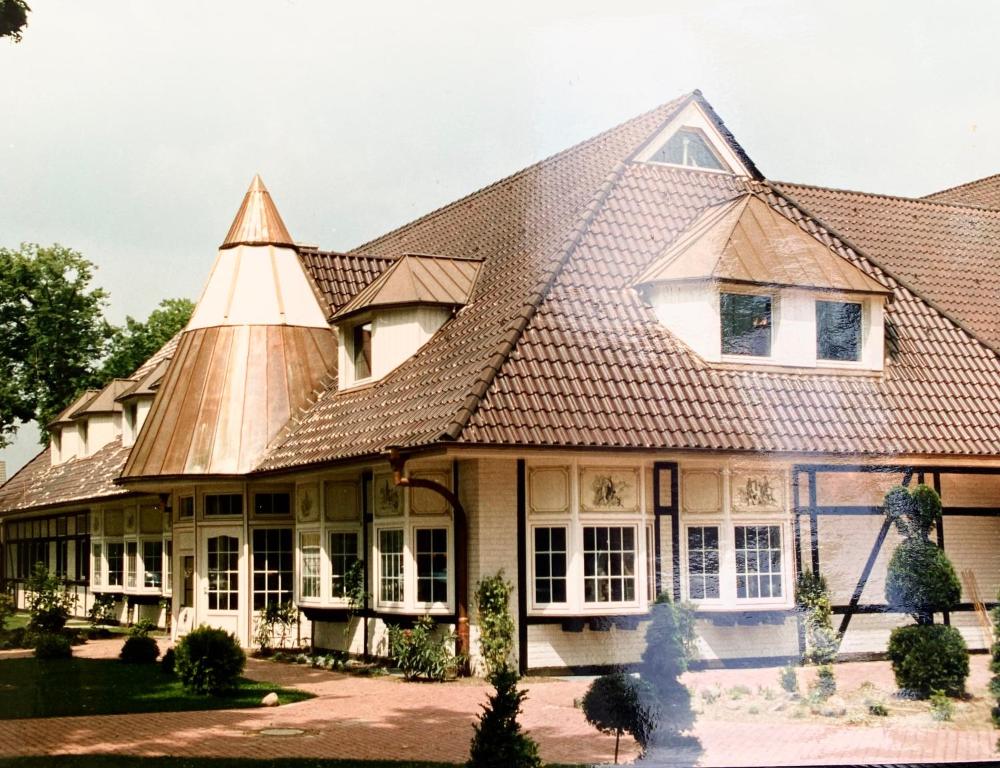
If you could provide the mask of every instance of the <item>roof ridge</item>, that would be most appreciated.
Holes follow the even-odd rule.
[[[375,238],[350,249],[350,253],[358,254],[377,243],[396,236],[492,190],[513,182],[527,174],[559,160],[568,155],[581,151],[613,133],[632,123],[638,122],[673,104],[670,114],[671,117],[691,100],[700,96],[700,91],[694,90],[676,98],[659,104],[641,114],[633,116],[573,145],[522,168],[513,173],[428,212],[406,223]]]
[[[942,189],[921,197],[924,199],[930,199],[934,197],[967,188],[994,180],[1000,180],[1000,172],[967,182]],[[996,210],[998,209],[987,208],[987,210]]]
[[[983,339],[963,322],[915,287],[907,280],[902,278],[893,270],[886,267],[882,261],[873,257],[805,206],[779,188],[775,182],[764,180],[764,184],[781,198],[818,224],[829,234],[890,277],[900,286],[950,322],[976,342],[1000,358],[1000,349]]]
[[[858,190],[802,183],[762,179],[767,185],[779,185],[783,187],[793,187],[840,193],[857,195],[865,197],[892,200],[903,202],[963,209],[994,214],[1000,218],[1000,209],[930,199],[926,197],[910,197],[885,193],[867,192]]]
[[[484,366],[456,414],[448,424],[444,433],[439,439],[457,440],[478,408],[496,377],[507,360],[569,260],[623,174],[628,164],[626,160],[621,160],[615,166],[584,208],[561,247],[556,264],[538,288],[527,296],[516,319]]]

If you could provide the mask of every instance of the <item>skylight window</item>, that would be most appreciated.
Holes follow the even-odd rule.
[[[708,141],[702,132],[696,128],[684,127],[676,131],[660,149],[649,158],[651,161],[698,168],[704,168],[723,171],[729,170],[711,147]]]
[[[722,293],[720,299],[722,354],[766,357],[771,355],[772,301],[771,296],[748,294]]]
[[[821,360],[838,361],[859,361],[861,357],[862,325],[862,304],[854,302],[816,301],[817,358]]]

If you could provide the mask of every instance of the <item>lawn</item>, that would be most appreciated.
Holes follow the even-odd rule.
[[[72,756],[53,756],[27,757],[0,759],[0,766],[12,768],[455,768],[457,764],[430,762],[420,762],[329,760],[287,758],[272,760],[262,760],[215,758],[138,757],[123,755],[94,755]]]
[[[284,689],[265,682],[243,680],[239,689],[229,695],[218,697],[199,696],[185,691],[176,677],[163,672],[159,664],[126,664],[117,660],[76,658],[43,661],[32,658],[0,660],[0,719],[240,708],[256,707],[267,692],[276,691],[282,704],[305,700],[313,695],[294,689]]]

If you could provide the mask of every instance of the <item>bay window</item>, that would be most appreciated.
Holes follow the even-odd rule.
[[[858,302],[841,302],[816,300],[816,339],[817,359],[822,361],[855,362],[861,360],[862,344],[862,304]]]
[[[416,581],[416,598],[419,603],[443,604],[448,602],[448,529],[440,528],[433,529],[417,529],[415,537]]]
[[[163,540],[144,540],[142,544],[142,558],[144,574],[142,587],[152,589],[163,589]]]
[[[404,531],[400,528],[379,529],[378,536],[379,562],[378,595],[380,603],[401,604],[404,598]]]
[[[321,576],[320,532],[316,531],[300,533],[300,597],[305,600],[316,600],[320,598]]]
[[[735,530],[736,584],[738,599],[776,598],[782,597],[782,557],[780,527],[776,525],[736,525]]]
[[[583,526],[584,601],[588,603],[612,603],[633,602],[636,598],[636,530],[634,526]]]
[[[719,599],[720,593],[719,526],[692,525],[687,527],[687,547],[688,593],[691,600]]]
[[[121,541],[111,541],[106,543],[107,556],[107,586],[121,588],[124,584],[124,543]]]
[[[347,575],[359,560],[359,536],[357,532],[349,531],[334,531],[329,534],[329,552],[331,571],[331,596],[335,599],[343,599],[347,597],[346,584]]]
[[[561,526],[545,527],[534,527],[534,603],[539,604],[565,603],[567,599],[567,548],[566,527]]]
[[[772,298],[768,295],[761,295],[723,292],[720,296],[722,355],[737,355],[757,357],[767,357],[771,355],[772,326]]]
[[[254,528],[252,536],[252,571],[253,609],[257,611],[265,608],[269,605],[281,605],[292,600],[293,574],[293,537],[291,528]],[[185,580],[185,591],[188,584]]]
[[[92,561],[91,570],[92,578],[91,582],[93,586],[98,587],[103,586],[103,568],[102,547],[102,543],[93,543],[91,547],[91,557]]]

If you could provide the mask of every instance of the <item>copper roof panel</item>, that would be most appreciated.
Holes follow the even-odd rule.
[[[260,176],[255,174],[238,212],[223,243],[220,247],[224,249],[242,245],[269,245],[294,247],[294,243],[273,201]]]

